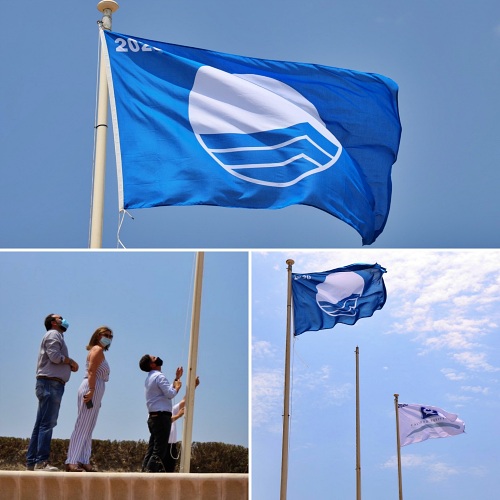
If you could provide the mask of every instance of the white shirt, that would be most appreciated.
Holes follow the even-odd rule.
[[[172,421],[170,433],[168,441],[168,443],[176,443],[177,441],[176,421]],[[173,406],[172,413],[172,417],[176,416],[179,413],[180,409],[180,403],[178,403]]]

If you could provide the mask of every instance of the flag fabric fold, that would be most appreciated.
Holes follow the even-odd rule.
[[[443,438],[458,435],[465,432],[465,424],[456,414],[450,413],[438,407],[432,406],[426,406],[418,404],[398,404],[399,422],[400,446],[416,443],[433,438]]]
[[[397,157],[401,132],[397,101],[398,85],[384,76],[312,64],[258,59],[159,42],[102,30],[102,39],[108,63],[108,78],[117,162],[120,209],[178,205],[211,205],[236,208],[277,209],[296,204],[308,205],[323,210],[352,226],[362,237],[363,244],[371,244],[383,230],[389,213],[391,194],[391,169]]]
[[[387,271],[378,264],[353,264],[345,267],[323,272],[303,274],[292,273],[292,284],[294,331],[295,337],[306,331],[314,331],[332,328],[338,323],[353,325],[358,319],[371,316],[377,310],[382,308],[386,301],[386,290],[382,275]]]

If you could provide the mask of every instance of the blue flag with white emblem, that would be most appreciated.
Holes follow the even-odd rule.
[[[277,209],[296,204],[308,205],[322,210],[344,221],[358,231],[364,244],[371,244],[383,230],[388,216],[391,196],[391,169],[397,157],[401,132],[397,101],[398,86],[385,76],[310,64],[258,59],[181,46],[103,31],[103,45],[107,49],[108,75],[117,160],[120,209],[181,205],[210,205],[242,208]]]
[[[296,336],[306,331],[314,331],[333,328],[337,323],[351,325],[355,324],[358,319],[372,316],[375,311],[382,308],[386,301],[386,290],[382,275],[387,271],[378,264],[371,265],[365,264],[353,264],[343,267],[324,272],[304,274],[292,273],[292,290],[293,300],[294,334]]]

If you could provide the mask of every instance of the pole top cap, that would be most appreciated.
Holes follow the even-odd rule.
[[[111,12],[116,12],[114,11],[118,10],[119,6],[117,2],[113,0],[102,0],[97,4],[97,9],[101,12],[105,12],[103,11],[107,9],[111,10]]]

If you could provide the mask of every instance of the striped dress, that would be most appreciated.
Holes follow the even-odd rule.
[[[90,464],[92,438],[92,434],[95,427],[105,389],[105,384],[109,379],[110,368],[105,358],[96,371],[96,383],[92,401],[94,407],[90,409],[86,407],[83,397],[89,390],[88,378],[88,359],[86,365],[86,375],[79,388],[78,393],[78,416],[70,440],[66,464]]]

